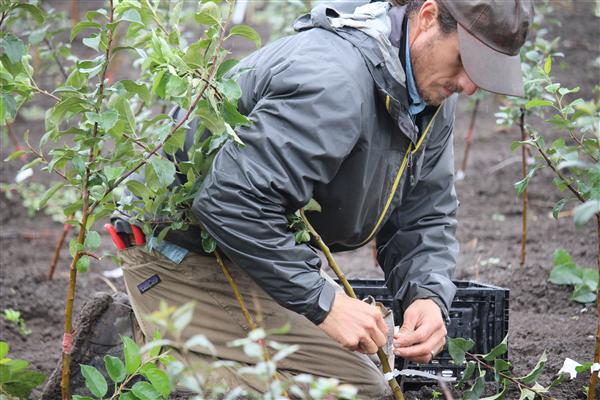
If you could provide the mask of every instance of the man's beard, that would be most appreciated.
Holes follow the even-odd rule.
[[[418,93],[423,100],[429,105],[437,106],[437,105],[441,104],[446,97],[436,90],[435,86],[429,90],[424,90],[424,83],[422,77],[427,77],[434,68],[433,61],[433,43],[436,38],[430,38],[423,46],[413,53],[414,44],[410,49],[412,69]],[[453,84],[448,83],[448,85],[442,85],[452,93],[457,92],[458,88]]]

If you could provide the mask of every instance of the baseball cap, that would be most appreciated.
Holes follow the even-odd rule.
[[[501,94],[516,96],[524,96],[523,81],[519,51],[526,39],[533,17],[533,3],[529,0],[436,0],[446,7],[450,14],[456,19],[459,42],[459,49],[464,68],[469,77],[476,85],[485,90]]]

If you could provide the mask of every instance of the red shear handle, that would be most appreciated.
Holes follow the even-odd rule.
[[[121,250],[126,249],[126,245],[118,234],[113,226],[109,223],[108,223],[103,226],[110,235],[117,249]]]
[[[136,246],[140,246],[145,244],[145,237],[141,229],[137,226],[132,224],[131,227],[133,233],[134,241],[134,242]]]

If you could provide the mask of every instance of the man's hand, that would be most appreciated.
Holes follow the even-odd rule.
[[[447,332],[443,319],[441,311],[437,304],[432,299],[417,299],[407,308],[404,314],[404,322],[397,333],[394,336],[394,354],[403,358],[420,363],[428,363],[433,359],[434,355],[440,352],[445,344],[445,339]]]
[[[318,325],[326,334],[346,348],[352,351],[357,351],[368,354],[376,353],[379,347],[383,346],[386,342],[387,328],[380,311],[374,306],[348,296],[341,292],[337,292],[331,309],[328,315],[322,323]]]

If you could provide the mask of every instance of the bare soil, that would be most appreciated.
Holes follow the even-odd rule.
[[[593,305],[580,305],[569,300],[571,288],[555,286],[547,281],[553,265],[552,256],[555,249],[560,247],[568,250],[579,265],[596,267],[596,236],[592,225],[577,230],[569,216],[555,221],[550,214],[553,204],[561,196],[552,184],[552,175],[547,171],[541,171],[530,187],[529,228],[527,246],[527,260],[524,267],[519,266],[521,220],[521,206],[512,184],[520,179],[520,160],[497,170],[499,164],[519,155],[510,152],[510,143],[519,138],[518,130],[500,131],[495,124],[494,112],[498,109],[498,98],[488,96],[481,105],[476,124],[476,133],[465,180],[456,183],[460,202],[458,238],[461,244],[461,252],[455,277],[510,288],[510,313],[509,334],[510,358],[517,374],[524,374],[535,365],[539,356],[545,351],[548,356],[546,371],[541,378],[541,383],[548,383],[567,357],[583,362],[593,358],[594,338],[598,316]],[[68,250],[63,249],[54,280],[48,281],[46,276],[55,243],[63,228],[40,213],[31,219],[19,200],[8,199],[6,193],[0,193],[0,311],[10,308],[20,311],[32,333],[26,337],[21,337],[13,326],[0,319],[0,339],[10,343],[12,357],[30,360],[33,368],[48,374],[55,368],[60,355],[69,261]],[[567,86],[581,86],[583,97],[593,98],[592,87],[600,83],[598,66],[593,62],[598,55],[597,40],[600,35],[600,25],[593,15],[594,2],[556,2],[556,17],[562,21],[562,28],[553,28],[563,39],[560,44],[568,67],[556,70],[559,80]],[[75,305],[76,313],[93,292],[111,290],[100,273],[116,267],[108,256],[92,265],[90,273],[79,274]],[[339,254],[339,259],[350,277],[376,278],[382,276],[373,259],[371,246],[366,246],[359,251]],[[470,115],[466,100],[462,99],[456,116],[455,139],[455,153],[459,165]],[[560,387],[552,394],[558,399],[583,399],[582,387],[587,384],[587,379],[579,378]],[[18,119],[14,129],[20,135],[29,128],[34,139],[43,133],[43,121]],[[0,182],[12,182],[19,167],[19,162],[3,163],[0,175]],[[409,398],[431,398],[431,387],[410,394]],[[108,237],[104,236],[100,252],[115,252]],[[11,143],[2,143],[1,157],[5,158],[12,150]],[[111,284],[119,290],[125,290],[120,279],[110,279]],[[33,179],[45,180],[43,173],[38,173]],[[489,264],[489,259],[497,259],[495,264]],[[519,398],[514,391],[509,398]],[[41,392],[35,391],[33,399]]]

